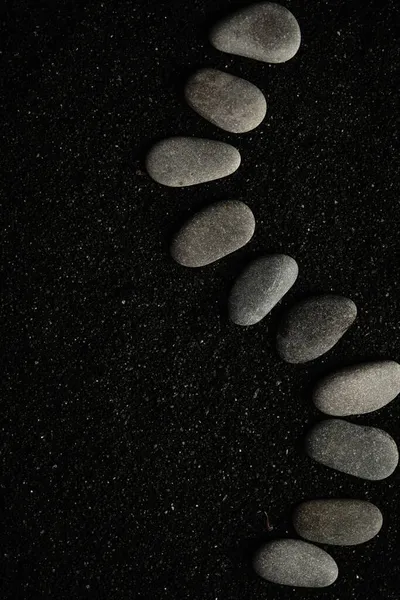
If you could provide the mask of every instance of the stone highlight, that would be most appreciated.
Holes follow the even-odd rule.
[[[317,408],[327,414],[334,416],[343,416],[370,413],[387,405],[400,394],[400,366],[396,361],[387,360],[367,363],[344,368],[325,377],[318,383],[313,393],[313,400]]]
[[[240,165],[241,159],[239,151],[229,144],[217,141],[199,138],[185,137],[174,137],[160,141],[153,146],[146,158],[146,168],[149,175],[157,182],[168,187],[182,187],[200,184],[226,177],[236,171]]]
[[[301,39],[300,27],[294,15],[286,8],[278,4],[269,2],[261,2],[249,6],[223,19],[214,26],[210,34],[210,41],[213,46],[220,51],[245,57],[269,63],[282,63],[291,59],[299,50]]]
[[[268,543],[260,548],[255,555],[253,561],[253,567],[257,574],[267,580],[274,583],[296,587],[322,588],[331,585],[338,578],[338,567],[333,558],[325,551],[307,542],[293,539],[282,539]]]
[[[298,277],[298,266],[295,260],[289,256],[281,254],[276,254],[257,259],[250,263],[236,281],[231,291],[228,304],[229,315],[231,320],[237,325],[248,326],[257,323],[265,317],[292,287]]]
[[[319,423],[313,427],[306,437],[306,450],[308,455],[316,461],[324,465],[353,476],[372,481],[385,479],[393,473],[398,463],[399,457],[397,446],[392,437],[386,431],[373,427],[357,425],[344,420],[336,419],[329,419]]]
[[[250,241],[255,229],[255,221],[254,216],[250,208],[242,202],[237,200],[219,202],[211,205],[194,215],[181,229],[173,240],[171,247],[171,254],[175,261],[186,267],[202,267],[218,260],[237,250]]]
[[[354,499],[323,499],[304,502],[295,509],[293,516],[293,524],[298,535],[309,541],[321,544],[327,544],[348,546],[365,543],[377,535],[382,527],[383,519],[381,511],[373,504],[366,501]]]

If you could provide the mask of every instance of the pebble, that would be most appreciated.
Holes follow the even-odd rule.
[[[264,2],[251,5],[223,19],[214,26],[210,34],[211,44],[220,51],[250,58],[269,63],[282,63],[287,61],[295,55],[300,47],[301,35],[299,24],[293,14],[287,9],[279,4],[268,2]]]
[[[354,321],[357,314],[357,309],[353,301],[345,297],[334,295],[323,295],[309,298],[294,306],[287,314],[282,322],[278,333],[277,348],[281,357],[289,363],[303,363],[316,359],[331,349],[341,338]]]
[[[367,542],[377,535],[382,527],[383,519],[381,511],[373,504],[367,501],[352,499],[328,499],[324,500],[315,500],[304,502],[297,507],[293,516],[293,524],[298,535],[312,542],[323,544],[343,545],[344,546],[355,545]]]
[[[243,133],[254,129],[261,123],[265,116],[267,107],[265,98],[260,89],[245,79],[211,68],[206,68],[198,71],[189,79],[185,88],[185,97],[190,107],[207,120],[226,131],[234,133]]]
[[[382,408],[394,399],[400,392],[400,366],[396,361],[386,360],[357,365],[345,368],[327,376],[319,382],[314,391],[313,398],[316,407],[324,413],[334,416],[344,416],[369,413]]]
[[[174,137],[160,141],[153,146],[146,158],[146,167],[149,174],[155,181],[166,186],[175,187],[181,187],[199,184],[225,177],[236,171],[240,165],[241,159],[239,151],[229,144],[218,141],[189,137]]]
[[[318,423],[309,433],[306,439],[306,450],[309,456],[318,462],[339,471],[367,480],[381,480],[390,476],[397,466],[399,457],[397,446],[392,437],[386,431],[373,427],[357,425],[344,420],[336,419],[330,419]]]
[[[241,201],[232,200],[218,202],[207,207],[192,217],[181,229],[173,240],[171,248],[171,255],[179,264],[189,267],[200,267],[216,261],[244,246],[252,238],[255,228],[255,220],[251,209]]]
[[[254,260],[237,279],[230,294],[228,307],[230,319],[236,324],[244,326],[252,325],[263,319],[291,288],[297,279],[298,271],[298,266],[295,260],[289,256],[281,254],[267,256]]]
[[[257,574],[268,581],[278,584],[299,587],[319,588],[329,586],[338,578],[338,568],[336,562],[327,552],[307,542],[293,539],[282,539],[267,543],[258,550],[253,560],[253,566]]]

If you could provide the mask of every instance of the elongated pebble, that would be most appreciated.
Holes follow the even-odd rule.
[[[354,303],[350,299],[340,296],[327,294],[306,299],[293,307],[285,316],[279,328],[277,340],[277,348],[281,357],[289,363],[304,363],[315,359],[321,356],[331,349],[341,338],[354,321],[357,314],[357,309]]]
[[[235,133],[243,133],[254,129],[261,123],[265,116],[267,107],[265,98],[260,89],[245,79],[211,68],[198,70],[188,81],[185,88],[185,97],[190,107],[203,117],[224,130]]]
[[[293,515],[293,524],[298,535],[312,542],[323,544],[342,545],[355,545],[367,542],[377,535],[382,527],[383,519],[381,511],[373,504],[364,500],[352,499],[322,499],[304,502],[297,507]]]
[[[287,61],[295,55],[300,47],[301,37],[299,24],[293,14],[286,8],[278,4],[269,2],[261,2],[249,6],[223,19],[214,26],[210,34],[210,41],[215,48],[221,51],[250,58],[269,63],[282,63]]]
[[[331,585],[338,577],[338,568],[336,562],[327,552],[307,542],[293,539],[283,539],[270,542],[260,548],[255,555],[253,561],[253,566],[257,574],[267,580],[274,583],[296,587],[322,588]]]
[[[329,419],[316,424],[308,434],[306,440],[306,451],[311,458],[322,464],[342,472],[367,480],[381,480],[390,476],[398,465],[399,456],[396,443],[388,433],[380,429],[373,427],[357,425],[341,419]]]
[[[263,319],[282,298],[293,285],[297,278],[298,272],[298,266],[295,260],[289,256],[281,254],[276,254],[254,260],[239,277],[235,283],[230,294],[228,306],[230,319],[236,324],[246,326],[254,324]]]
[[[146,158],[146,167],[149,174],[155,181],[166,186],[175,187],[184,187],[204,183],[228,176],[238,169],[241,159],[239,151],[229,144],[217,141],[199,138],[185,137],[174,137],[160,141],[153,146]]]
[[[219,202],[209,206],[193,216],[181,229],[175,237],[171,246],[171,256],[181,265],[189,267],[200,267],[214,262],[244,246],[251,238],[254,232],[255,226],[254,216],[250,208],[242,202],[237,200]]]
[[[400,394],[400,366],[396,361],[387,360],[356,365],[342,369],[323,378],[317,385],[313,394],[313,399],[317,408],[327,414],[334,416],[343,416],[370,413],[385,406]]]

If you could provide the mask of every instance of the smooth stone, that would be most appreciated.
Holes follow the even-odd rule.
[[[315,500],[304,502],[297,507],[293,515],[293,524],[298,535],[312,542],[323,544],[341,545],[345,546],[365,543],[377,535],[382,527],[383,519],[381,511],[373,504],[367,501],[351,499],[327,499],[325,500]]]
[[[238,169],[241,159],[239,151],[229,144],[212,140],[188,137],[174,137],[160,141],[153,146],[146,158],[146,167],[149,174],[155,181],[166,186],[175,187],[184,187],[204,183],[228,176]]]
[[[257,574],[268,581],[278,584],[299,587],[319,588],[329,586],[338,578],[338,568],[336,562],[327,552],[307,542],[293,539],[283,539],[269,542],[258,550],[253,560],[253,566]]]
[[[171,254],[175,261],[184,266],[191,267],[200,267],[216,261],[237,250],[246,244],[252,238],[255,228],[255,220],[251,209],[241,201],[232,200],[219,202],[207,207],[192,217],[181,229],[175,237],[171,246]]]
[[[400,366],[396,361],[386,360],[357,365],[345,368],[327,376],[320,381],[314,390],[313,399],[317,408],[327,414],[334,416],[343,416],[369,413],[384,407],[400,393]]]
[[[245,79],[211,68],[198,70],[188,81],[185,88],[185,98],[190,107],[207,120],[226,131],[236,133],[243,133],[254,129],[261,123],[265,116],[267,107],[265,98],[260,89]]]
[[[349,299],[341,296],[331,295],[322,295],[309,298],[293,307],[282,321],[278,334],[277,347],[280,356],[289,363],[303,363],[316,359],[331,349],[341,338],[355,320],[357,313],[356,305]]]
[[[276,254],[254,260],[237,279],[230,294],[228,306],[230,319],[236,324],[244,326],[255,324],[265,317],[290,289],[296,281],[298,274],[298,266],[295,260],[289,256],[281,254]]]
[[[212,28],[210,35],[211,44],[220,51],[250,58],[269,63],[282,63],[287,61],[295,55],[300,47],[301,35],[299,24],[293,14],[286,8],[276,3],[264,2],[251,5],[223,19]]]
[[[390,476],[394,471],[398,463],[399,457],[397,446],[392,437],[386,432],[378,428],[358,425],[339,419],[330,419],[318,423],[308,434],[306,440],[306,450],[309,456],[318,462],[339,471],[367,480],[381,480]]]

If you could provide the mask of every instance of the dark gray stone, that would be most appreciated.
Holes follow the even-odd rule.
[[[195,185],[225,177],[236,171],[240,165],[241,159],[239,151],[229,144],[212,140],[187,137],[174,137],[160,141],[153,146],[146,158],[146,167],[149,174],[154,180],[161,184],[172,187],[179,187]]]
[[[395,442],[389,434],[379,428],[358,425],[339,419],[330,419],[319,423],[310,431],[306,439],[306,449],[309,456],[318,462],[339,471],[367,480],[381,480],[390,476],[397,466],[399,457],[398,450]]]
[[[263,319],[282,298],[293,285],[297,278],[298,272],[298,266],[295,260],[289,256],[277,254],[260,258],[252,262],[239,277],[233,287],[229,299],[229,317],[235,324],[246,326],[254,324]]]
[[[283,539],[270,542],[259,549],[253,560],[253,566],[257,574],[268,581],[278,584],[299,587],[319,588],[329,586],[338,578],[338,568],[336,562],[327,552],[311,544],[301,540],[289,539]]]
[[[193,216],[182,228],[173,240],[171,248],[171,255],[180,264],[189,267],[200,267],[214,262],[244,246],[251,238],[254,232],[255,226],[254,216],[250,208],[242,202],[233,200],[219,202],[209,206]]]
[[[352,499],[328,499],[326,500],[314,500],[303,503],[297,507],[293,515],[293,524],[298,535],[312,542],[323,544],[342,545],[355,545],[367,542],[378,534],[382,526],[383,520],[381,511],[373,504],[367,501]]]
[[[197,71],[189,80],[185,88],[185,97],[190,107],[203,117],[224,130],[235,133],[243,133],[254,129],[261,123],[265,116],[267,107],[265,98],[260,89],[248,81],[230,74],[214,69],[207,68]]]
[[[396,361],[386,360],[357,365],[345,368],[327,376],[320,381],[314,390],[313,399],[317,408],[327,414],[334,416],[342,416],[369,413],[382,408],[394,399],[400,392],[400,366]]]
[[[341,296],[331,295],[324,295],[309,298],[293,307],[282,321],[278,334],[277,347],[280,356],[289,363],[303,363],[316,359],[331,349],[340,339],[355,320],[357,313],[357,309],[354,303],[349,299]]]
[[[296,54],[300,46],[301,36],[299,25],[293,14],[287,8],[275,3],[263,2],[251,5],[223,19],[215,25],[210,34],[210,40],[213,46],[219,50],[228,53],[242,56],[269,63],[280,63],[288,61]]]

